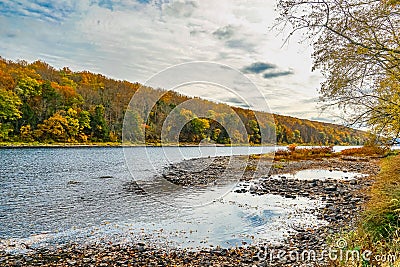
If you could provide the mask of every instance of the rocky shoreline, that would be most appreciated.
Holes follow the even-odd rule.
[[[268,244],[261,244],[228,249],[214,248],[205,248],[200,251],[192,251],[184,249],[167,249],[141,243],[120,245],[116,244],[110,244],[106,246],[95,245],[90,247],[84,247],[77,245],[70,245],[53,250],[46,250],[36,251],[30,254],[23,254],[11,255],[0,251],[0,266],[299,266],[299,262],[287,257],[273,258],[277,251],[281,251],[300,254],[304,251],[309,250],[320,251],[328,247],[327,239],[353,226],[361,209],[363,204],[367,199],[365,191],[372,182],[370,177],[378,172],[379,168],[375,159],[363,158],[342,158],[285,162],[276,162],[254,158],[248,160],[243,169],[235,168],[225,172],[231,159],[227,157],[219,157],[212,159],[198,159],[186,161],[171,166],[165,170],[163,177],[173,183],[186,186],[191,185],[206,185],[218,183],[220,178],[226,175],[238,177],[242,181],[239,187],[235,189],[235,193],[240,194],[244,193],[256,195],[272,194],[290,198],[304,197],[322,200],[325,206],[308,211],[328,223],[324,226],[316,229],[298,229],[281,245],[272,247]],[[327,179],[323,180],[315,179],[308,180],[288,179],[286,174],[305,169],[314,169],[337,170],[367,174],[371,176],[361,176],[356,179],[342,180]],[[308,262],[309,266],[325,266],[323,262]],[[268,258],[260,257],[268,254]]]
[[[235,193],[249,193],[255,195],[273,194],[288,198],[306,197],[312,199],[319,199],[326,203],[323,207],[308,212],[317,215],[317,219],[326,220],[328,224],[317,229],[295,229],[297,233],[291,235],[279,249],[288,252],[301,253],[306,250],[320,251],[328,247],[327,238],[340,234],[341,231],[351,229],[356,221],[363,204],[369,197],[364,193],[372,183],[372,177],[379,172],[378,159],[366,157],[345,157],[329,159],[296,161],[288,162],[274,162],[270,160],[254,159],[250,157],[244,170],[236,169],[225,175],[232,175],[232,173],[242,173],[240,187],[235,189]],[[228,157],[219,157],[209,165],[208,159],[199,159],[182,162],[167,169],[163,176],[171,182],[182,185],[200,185],[218,183],[220,173],[229,163]],[[350,172],[363,174],[366,176],[360,176],[355,179],[342,180],[328,179],[324,180],[318,179],[303,180],[293,179],[287,179],[289,175],[299,171],[310,169]],[[201,166],[208,166],[200,171],[194,172],[187,171],[194,165]],[[292,261],[286,259],[282,262],[277,262],[278,266],[291,266]],[[252,180],[257,177],[256,181]]]
[[[300,170],[311,169],[344,170],[342,171],[355,172],[370,175],[375,175],[379,170],[377,163],[377,159],[364,157],[345,157],[329,159],[294,161],[281,161],[277,162],[270,159],[258,158],[240,156],[226,157],[222,156],[213,158],[199,158],[185,161],[171,165],[165,169],[162,177],[174,184],[185,186],[188,185],[205,185],[214,184],[226,176],[236,177],[238,181],[245,181],[270,175],[285,174],[291,174]]]

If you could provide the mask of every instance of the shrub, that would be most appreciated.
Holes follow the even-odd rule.
[[[346,149],[342,151],[341,152],[342,155],[347,156],[384,156],[387,152],[388,154],[389,149],[384,147],[378,146],[362,146],[364,147]]]
[[[280,150],[276,151],[275,156],[275,160],[287,159],[290,160],[299,160],[318,159],[326,157],[331,157],[336,155],[333,151],[333,147],[331,146],[325,147],[303,148],[299,148],[294,145],[294,146],[290,145],[292,146],[288,146],[288,150]]]
[[[287,148],[290,152],[294,152],[296,150],[297,144],[291,144],[287,146]]]

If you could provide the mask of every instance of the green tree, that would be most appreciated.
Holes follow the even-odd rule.
[[[257,121],[255,120],[251,120],[248,122],[249,130],[250,128],[249,137],[249,142],[252,144],[258,144],[261,142],[261,138],[259,126]]]
[[[91,129],[90,120],[90,113],[87,111],[81,110],[78,115],[78,119],[79,123],[80,131],[85,133],[86,134]]]
[[[11,121],[21,118],[21,112],[19,109],[22,103],[18,96],[16,95],[11,91],[0,89],[0,122],[4,122]]]
[[[92,138],[97,141],[107,141],[109,137],[109,128],[105,119],[105,109],[103,105],[96,105],[92,111],[91,116],[90,123],[91,121],[90,126],[92,130]]]
[[[137,112],[130,109],[129,108],[126,112],[124,122],[124,140],[128,141],[133,143],[143,141],[144,139],[143,120]]]
[[[296,143],[302,143],[301,132],[297,129],[293,131],[293,141]]]
[[[173,112],[169,118],[168,124],[170,128],[167,133],[167,140],[179,141],[186,142],[192,142],[192,127],[191,122],[196,116],[191,110],[182,108]]]
[[[318,142],[322,145],[326,145],[327,143],[327,137],[325,133],[326,132],[319,132],[318,135]]]
[[[207,137],[207,131],[210,127],[209,121],[207,119],[201,118],[195,118],[191,120],[192,135],[193,141],[198,142]]]
[[[220,128],[216,128],[212,130],[211,137],[210,135],[211,140],[218,142],[221,132],[221,129]]]
[[[23,101],[27,100],[27,99],[32,97],[41,95],[41,86],[39,82],[35,79],[32,78],[28,76],[25,77],[20,79],[15,90],[15,91],[19,97],[20,96]]]
[[[11,91],[6,90],[4,89],[0,89],[0,140],[7,140],[10,132],[12,132],[13,128],[10,122],[14,121],[21,118],[21,112],[19,109],[22,103],[19,97]]]
[[[39,120],[44,120],[44,119],[49,117],[57,111],[61,106],[61,98],[60,94],[56,92],[56,90],[52,87],[50,81],[46,81],[42,84],[41,89],[41,104],[40,111]]]
[[[51,116],[58,110],[59,104],[59,99],[58,95],[52,87],[49,81],[45,81],[40,83],[36,80],[29,77],[27,77],[20,80],[15,90],[22,100],[23,104],[21,108],[22,114],[22,119],[15,123],[15,128],[18,129],[24,125],[31,125],[34,129],[38,123],[43,121]]]

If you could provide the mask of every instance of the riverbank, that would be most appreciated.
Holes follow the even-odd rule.
[[[352,229],[363,204],[367,199],[365,191],[372,183],[371,177],[361,175],[351,179],[336,180],[332,179],[312,179],[308,180],[290,179],[290,175],[300,170],[313,169],[322,169],[334,172],[339,170],[347,172],[355,172],[373,176],[379,171],[378,160],[366,157],[354,158],[345,157],[329,159],[278,162],[251,156],[244,169],[236,168],[230,169],[230,174],[239,175],[242,182],[235,190],[234,194],[246,194],[257,195],[272,194],[294,199],[301,197],[319,199],[325,203],[322,207],[310,210],[305,215],[312,214],[328,223],[316,229],[303,228],[294,226],[293,233],[280,246],[263,243],[254,246],[249,246],[245,244],[241,247],[229,249],[206,247],[200,251],[191,251],[183,249],[168,249],[156,246],[151,243],[123,244],[111,244],[104,246],[94,244],[88,248],[80,245],[69,245],[52,250],[42,250],[22,255],[0,254],[0,266],[175,266],[292,266],[295,261],[287,257],[277,258],[277,250],[300,254],[304,251],[312,250],[320,251],[329,247],[330,238],[344,229]],[[218,178],[223,177],[229,162],[229,157],[218,157],[189,160],[171,166],[165,170],[164,177],[175,184],[184,185],[204,185],[218,183]],[[248,157],[236,157],[236,160],[244,160]],[[312,266],[319,266],[313,262]],[[264,258],[267,253],[269,258]]]
[[[228,266],[253,266],[254,263],[259,261],[257,258],[258,249],[254,247],[250,248],[214,249],[207,249],[202,251],[174,250],[152,247],[142,243],[127,245],[116,245],[84,247],[77,245],[71,245],[54,251],[48,250],[39,251],[35,254],[31,255],[19,255],[15,256],[7,255],[0,255],[0,266]]]
[[[0,142],[0,148],[8,149],[19,148],[74,148],[101,147],[122,147],[122,144],[118,142],[109,142],[87,143],[44,143],[34,142],[30,143],[8,142]]]
[[[373,177],[379,173],[379,160],[375,157],[354,157],[343,156],[335,158],[327,158],[316,160],[284,161],[274,161],[258,157],[250,157],[244,170],[237,168],[226,173],[221,173],[221,170],[226,170],[231,159],[227,157],[218,157],[210,164],[208,159],[198,159],[182,162],[167,169],[163,176],[168,180],[173,183],[185,186],[192,185],[203,185],[217,183],[224,175],[233,176],[239,174],[241,182],[234,192],[239,194],[248,193],[255,195],[271,194],[294,199],[301,197],[322,200],[325,205],[314,210],[308,210],[309,214],[317,215],[318,219],[326,221],[327,225],[314,229],[295,228],[296,233],[291,235],[279,249],[288,253],[294,253],[299,255],[305,251],[319,251],[327,249],[330,242],[334,244],[330,239],[344,231],[349,231],[354,229],[363,206],[369,198],[365,193],[373,183]],[[326,176],[312,179],[291,179],[293,174],[303,170],[328,170]],[[356,173],[363,174],[352,178],[346,176],[342,179],[330,179],[328,174],[340,171],[347,173]],[[207,166],[199,171],[193,172],[187,171],[200,166]],[[290,266],[290,261],[283,264],[277,266]]]
[[[101,142],[79,143],[44,143],[34,142],[30,143],[18,142],[0,142],[0,148],[77,148],[84,147],[82,148],[93,147],[160,147],[164,146],[169,147],[198,147],[200,144],[190,143],[150,143],[145,144],[136,143],[138,144],[132,143],[110,142]],[[205,146],[230,147],[230,145],[218,144],[203,144],[199,146]],[[248,146],[248,144],[243,144],[243,146]],[[241,146],[240,144],[236,146]]]
[[[204,143],[200,144],[196,143],[164,143],[146,143],[145,145],[141,143],[133,143],[111,142],[98,142],[76,143],[65,143],[55,142],[51,143],[33,142],[0,142],[0,148],[48,148],[46,147],[54,148],[61,147],[59,148],[90,147],[154,147],[197,147],[201,146],[218,147],[248,147],[246,146],[254,147],[270,146],[271,147],[277,146],[278,147],[285,147],[289,144],[252,144],[251,146],[247,143],[239,144],[224,144]],[[299,144],[298,147],[320,147],[320,144]],[[360,147],[360,146],[344,144],[342,145],[339,144],[338,146]]]

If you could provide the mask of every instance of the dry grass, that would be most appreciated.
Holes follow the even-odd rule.
[[[400,229],[400,183],[400,156],[388,158],[382,161],[381,170],[380,174],[377,177],[369,193],[371,198],[366,207],[366,211],[364,217],[363,228],[371,234],[372,238],[376,241],[389,239],[396,235],[398,230]]]
[[[363,156],[375,156],[380,157],[386,155],[390,149],[378,146],[362,146],[364,147],[346,149],[342,151],[341,150],[341,155],[346,156],[356,156],[358,157]]]
[[[294,145],[290,145],[287,150],[279,150],[275,152],[275,160],[278,161],[283,160],[281,159],[288,160],[307,160],[318,159],[337,156],[337,154],[333,152],[333,148],[332,146],[326,147],[304,148],[299,148]]]
[[[344,235],[347,242],[346,250],[358,250],[361,252],[368,250],[372,252],[371,261],[346,262],[332,261],[330,266],[400,266],[400,156],[384,158],[381,164],[381,172],[375,177],[375,181],[368,193],[370,195],[370,199],[366,205],[357,229]],[[395,260],[387,261],[384,262],[376,260],[375,255],[397,256]]]
[[[300,148],[295,145],[289,145],[287,150],[283,149],[278,149],[275,153],[257,154],[253,154],[249,156],[250,159],[257,160],[261,159],[268,160],[281,161],[281,162],[293,160],[304,160],[319,159],[329,157],[335,157],[340,154],[333,152],[333,147],[329,146],[329,147],[302,148]]]

